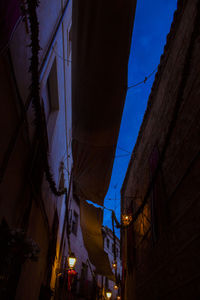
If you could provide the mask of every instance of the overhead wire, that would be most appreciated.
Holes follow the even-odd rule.
[[[131,154],[131,152],[125,149],[120,146],[116,147],[123,151],[128,153]]]
[[[193,55],[193,51],[195,46],[196,39],[197,39],[199,34],[198,25],[200,13],[200,2],[198,2],[197,6],[197,10],[198,12],[195,19],[194,24],[194,29],[192,33],[191,39],[187,51],[186,49],[185,59],[183,67],[182,75],[178,89],[177,96],[175,100],[175,103],[170,124],[169,125],[163,147],[158,164],[153,177],[151,181],[150,182],[145,195],[142,203],[136,212],[133,216],[132,220],[129,225],[126,226],[126,228],[131,226],[135,223],[139,216],[143,211],[146,204],[148,200],[153,187],[157,178],[159,172],[163,163],[168,146],[169,146],[173,131],[177,122],[178,116],[183,100],[183,96],[188,78],[188,74],[190,73],[191,63],[191,56]],[[123,228],[122,224],[120,227]]]
[[[132,85],[127,87],[127,91],[128,90],[132,88],[136,87],[142,84],[145,84],[148,79],[157,71],[158,67],[156,67],[149,75],[144,78],[145,79]],[[130,151],[127,150],[119,146],[118,147],[119,149],[127,153],[128,154],[120,155],[115,155],[114,158],[117,158],[126,157],[131,155]],[[56,55],[61,59],[63,60],[71,63],[72,61],[68,59],[65,59],[64,57],[57,53],[57,52],[54,48],[53,46],[53,50]],[[102,208],[113,212],[114,212],[115,215],[115,212],[111,209],[109,209],[104,206],[102,206]]]
[[[142,84],[146,83],[147,80],[157,71],[158,67],[156,67],[149,75],[145,76],[145,78],[143,80],[136,83],[132,85],[127,87],[127,91],[128,90],[132,88],[136,87]],[[67,59],[62,56],[63,55],[58,54],[54,47],[52,47],[53,50],[56,55],[57,56],[61,59],[68,62],[69,64],[69,62],[72,63],[72,60]]]
[[[136,83],[132,85],[127,87],[127,91],[128,90],[132,88],[136,87],[142,84],[146,83],[147,80],[157,71],[158,67],[158,65],[152,72],[141,81]]]
[[[126,154],[122,155],[116,155],[115,158],[126,157],[132,155],[130,154]]]

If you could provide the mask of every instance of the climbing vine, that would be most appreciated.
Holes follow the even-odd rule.
[[[27,7],[26,11],[27,13],[30,26],[30,37],[31,41],[30,45],[32,55],[31,55],[29,71],[31,73],[31,77],[30,94],[34,111],[35,117],[36,134],[40,142],[42,156],[43,156],[44,171],[51,190],[55,196],[60,196],[67,193],[66,189],[60,190],[57,189],[49,164],[48,159],[49,154],[46,148],[45,143],[45,118],[44,113],[41,107],[40,94],[39,66],[39,51],[41,50],[39,42],[39,24],[36,11],[39,4],[39,0],[27,0],[26,3]]]

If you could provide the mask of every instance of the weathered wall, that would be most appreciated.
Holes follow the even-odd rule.
[[[105,227],[102,228],[104,241],[104,250],[108,255],[109,260],[111,267],[114,260],[113,245],[114,242],[112,230],[105,226]],[[105,295],[107,289],[110,289],[112,292],[112,298],[110,299],[116,299],[117,296],[119,292],[119,290],[115,290],[114,288],[115,282],[111,281],[112,280],[107,280],[107,282],[106,284],[106,279],[106,277],[101,275],[97,275],[97,281],[99,288],[103,289],[103,294]],[[116,252],[117,270],[117,274],[120,275],[120,279],[121,277],[122,269],[120,255],[120,242],[118,238],[116,238]],[[107,243],[107,239],[109,239],[109,248],[107,244]],[[112,268],[113,273],[115,273],[113,269]],[[106,285],[107,284],[109,285],[106,288]]]
[[[70,235],[71,247],[72,252],[74,252],[77,258],[77,261],[75,269],[76,270],[78,274],[77,274],[79,282],[77,284],[76,294],[82,295],[83,298],[87,296],[87,299],[92,299],[92,293],[91,286],[93,282],[93,276],[92,271],[93,273],[95,269],[95,268],[90,262],[90,266],[89,265],[88,261],[89,261],[88,253],[85,247],[81,228],[80,223],[80,207],[78,202],[73,198],[70,204],[70,208],[72,215],[74,211],[77,213],[78,217],[77,231],[76,236],[72,231]],[[87,271],[83,279],[81,274],[83,268],[83,264],[87,265]],[[90,269],[90,268],[91,265],[92,273]]]
[[[35,134],[34,114],[31,103],[27,111],[25,119],[19,126],[29,95],[30,77],[29,69],[31,53],[30,46],[30,29],[26,30],[25,22],[20,22],[9,45],[13,70],[13,74],[9,61],[8,51],[0,57],[0,86],[2,98],[0,105],[1,116],[0,121],[1,138],[0,159],[1,168],[5,165],[2,173],[0,195],[0,223],[5,220],[10,229],[20,228],[26,232],[26,236],[31,238],[41,247],[38,262],[26,260],[21,269],[16,292],[16,299],[28,299],[33,300],[39,297],[41,285],[48,285],[47,275],[49,267],[49,246],[52,240],[53,221],[56,211],[58,215],[58,227],[55,236],[57,240],[55,247],[55,260],[52,264],[52,271],[51,287],[54,291],[57,275],[57,271],[60,267],[62,251],[60,248],[66,207],[64,196],[55,197],[52,193],[41,169],[40,151]],[[47,124],[49,159],[51,169],[57,188],[60,184],[64,187],[69,188],[69,179],[72,165],[71,146],[71,63],[67,63],[67,59],[71,60],[71,55],[69,56],[67,50],[69,46],[68,31],[71,25],[72,10],[70,1],[64,18],[55,38],[53,47],[49,47],[64,7],[67,1],[48,1],[42,0],[37,11],[38,15],[40,32],[39,36],[41,49],[40,54],[40,77],[40,91],[45,109],[47,104],[43,96],[43,92],[51,69],[51,65],[55,58],[56,63],[58,99],[59,107],[56,118],[54,129],[49,129]],[[17,88],[13,79],[12,74],[15,75]],[[50,49],[49,53],[44,60],[48,48]],[[60,180],[63,175],[64,180]],[[63,239],[66,240],[66,234]]]
[[[200,298],[199,279],[200,275],[199,268],[200,263],[198,254],[200,249],[199,220],[200,215],[199,196],[199,175],[200,157],[199,153],[200,117],[200,80],[199,76],[200,68],[200,46],[199,41],[200,21],[200,1],[180,1],[174,20],[153,86],[144,118],[122,189],[122,205],[127,208],[133,201],[134,212],[145,197],[151,180],[151,168],[150,159],[155,145],[159,151],[158,161],[161,162],[156,181],[151,190],[156,188],[157,206],[157,219],[159,231],[156,241],[151,230],[139,245],[135,242],[136,250],[131,251],[136,261],[132,271],[135,275],[136,291],[136,299],[160,299],[164,300],[187,299],[196,299]],[[142,231],[142,221],[147,217],[143,216],[143,220],[139,217],[134,226],[134,237],[136,242],[147,233],[147,227]],[[147,198],[146,210],[151,219],[149,226],[156,220],[152,218],[152,191]],[[126,283],[132,275],[128,274]],[[126,289],[131,288],[131,281]]]

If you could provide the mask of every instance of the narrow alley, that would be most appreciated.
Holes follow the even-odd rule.
[[[0,260],[0,300],[200,300],[200,290],[200,108],[200,0],[140,0],[0,0],[0,84],[1,93],[0,110]]]

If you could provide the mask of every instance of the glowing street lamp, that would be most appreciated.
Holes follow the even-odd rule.
[[[116,271],[117,267],[117,262],[116,261],[117,260],[113,261],[112,265],[113,269],[115,269]]]
[[[118,285],[116,283],[114,286],[115,291],[116,290],[118,289]]]
[[[75,253],[71,253],[68,257],[68,265],[70,269],[74,269],[76,262],[77,259],[76,258],[74,254]]]
[[[124,226],[128,226],[132,220],[132,215],[128,214],[130,215],[126,214],[123,214],[122,217],[122,222]]]
[[[111,299],[112,294],[111,290],[107,290],[106,295],[107,298],[110,299]]]
[[[121,298],[118,294],[117,299],[118,300],[122,299]]]

